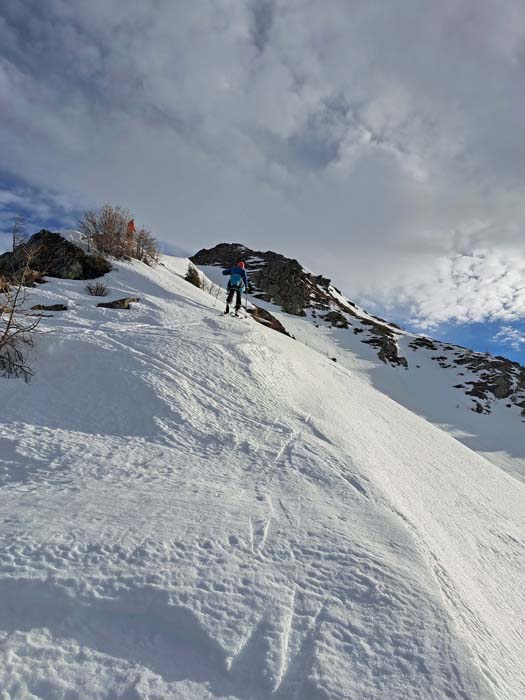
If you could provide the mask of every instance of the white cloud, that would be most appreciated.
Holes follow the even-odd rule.
[[[49,222],[74,225],[76,221],[75,212],[78,204],[70,200],[66,195],[19,185],[12,184],[8,189],[6,185],[0,187],[0,234],[6,239],[10,237],[12,228],[16,218],[22,217],[24,227],[27,233],[32,233]]]
[[[521,89],[525,62],[525,6],[516,0],[497,5],[490,0],[382,3],[340,0],[206,0],[194,2],[94,0],[90,3],[30,0],[3,3],[0,13],[0,149],[3,169],[35,185],[60,192],[81,205],[113,200],[129,207],[162,238],[193,249],[224,240],[240,240],[256,248],[274,248],[302,259],[311,268],[332,276],[340,286],[361,298],[367,296],[384,305],[407,305],[421,322],[437,323],[444,319],[515,318],[522,312],[522,247],[525,218],[525,142],[522,137],[525,94]]]
[[[505,326],[493,337],[493,341],[508,345],[515,351],[520,351],[525,345],[525,333],[515,328],[509,326]]]
[[[425,265],[421,256],[413,256],[414,267],[409,277],[402,277],[386,291],[380,289],[374,299],[388,309],[406,309],[412,323],[423,328],[431,328],[451,320],[460,323],[469,323],[487,321],[514,321],[525,318],[525,259],[517,256],[512,250],[492,249],[480,249],[473,253],[460,253],[441,257],[428,256]],[[366,293],[371,297],[373,284]],[[378,268],[377,274],[382,274]]]

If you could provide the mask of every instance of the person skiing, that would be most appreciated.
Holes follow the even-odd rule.
[[[239,261],[236,266],[223,270],[223,275],[231,275],[227,285],[227,296],[225,314],[230,314],[230,304],[232,303],[234,294],[236,294],[235,315],[239,315],[238,312],[241,307],[241,293],[248,288],[248,281],[244,261]]]

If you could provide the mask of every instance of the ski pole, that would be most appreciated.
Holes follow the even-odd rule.
[[[219,294],[222,290],[222,286],[217,285],[218,289],[213,306],[215,308]]]

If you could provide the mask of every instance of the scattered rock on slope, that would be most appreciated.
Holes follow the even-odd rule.
[[[66,311],[68,310],[67,306],[63,304],[46,305],[38,304],[31,307],[31,310],[42,311]]]
[[[470,378],[466,378],[459,384],[453,384],[454,388],[460,389],[468,396],[473,398],[473,404],[472,409],[477,413],[491,413],[491,405],[496,400],[506,400],[509,407],[514,405],[521,409],[521,413],[525,416],[525,367],[516,362],[500,356],[493,356],[476,352],[457,346],[451,346],[423,337],[417,337],[410,343],[409,347],[416,352],[431,351],[430,359],[438,363],[442,369],[454,371],[454,376],[460,375],[465,377],[465,371],[471,373]],[[463,372],[457,373],[458,368]]]
[[[253,309],[248,309],[248,313],[254,318],[254,320],[276,331],[286,335],[290,336],[283,325],[272,314],[265,310],[257,306]]]
[[[336,311],[332,311],[324,316],[324,320],[329,323],[330,323],[332,327],[341,328],[345,329],[349,328],[349,324],[347,318],[340,312]]]
[[[116,300],[109,302],[102,302],[97,304],[97,307],[103,308],[116,309],[122,309],[129,310],[131,307],[131,303],[137,303],[141,300],[138,298],[130,297]]]

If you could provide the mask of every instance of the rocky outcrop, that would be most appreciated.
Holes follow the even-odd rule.
[[[408,360],[403,356],[399,355],[398,347],[396,341],[394,332],[387,327],[365,318],[362,323],[373,328],[373,332],[372,337],[363,340],[363,342],[378,349],[378,358],[386,364],[388,363],[394,366],[399,365],[408,368]]]
[[[306,307],[310,299],[311,275],[305,272],[297,261],[271,251],[262,252],[251,250],[240,244],[223,244],[218,245],[211,249],[203,249],[190,258],[195,265],[217,265],[225,268],[233,266],[240,260],[245,261],[255,298],[274,303],[280,306],[284,312],[299,316],[304,316]]]
[[[303,270],[296,260],[284,260],[276,261],[271,265],[266,265],[251,273],[250,278],[255,286],[264,291],[259,293],[258,298],[270,301],[280,306],[284,312],[294,315],[305,316],[305,308],[308,302],[308,286],[305,281]]]
[[[103,275],[111,270],[111,264],[102,256],[86,254],[81,248],[66,240],[58,234],[44,229],[33,235],[27,243],[17,247],[13,253],[6,253],[0,256],[0,275],[8,277],[16,277],[25,267],[29,256],[31,269],[40,275],[68,279],[93,279]]]
[[[494,357],[466,351],[455,359],[455,363],[462,366],[476,374],[476,379],[464,383],[471,388],[465,393],[483,400],[486,405],[491,396],[497,399],[507,399],[515,397],[518,404],[519,395],[525,388],[525,368],[517,363],[500,356]]]

